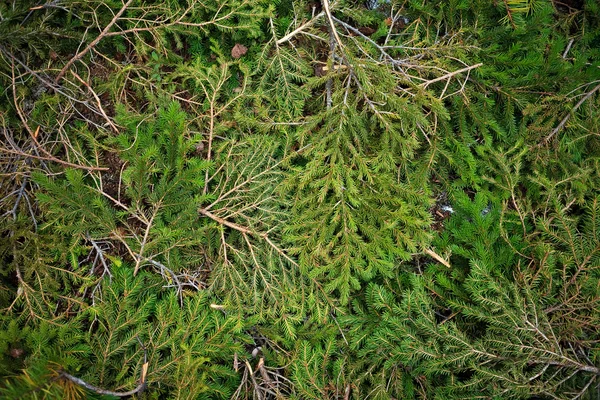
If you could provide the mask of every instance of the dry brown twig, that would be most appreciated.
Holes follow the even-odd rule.
[[[127,9],[134,0],[128,0],[123,6],[117,13],[110,22],[104,29],[97,38],[96,38],[85,48],[70,59],[61,70],[55,79],[55,83],[59,83],[62,78],[73,64],[84,56],[91,50],[105,37],[106,37],[112,27],[119,19],[122,15]]]
[[[13,143],[13,149],[2,147],[0,147],[0,152],[8,153],[28,158],[55,162],[62,165],[73,168],[91,171],[99,171],[108,170],[108,168],[87,166],[73,163],[59,159],[44,149],[37,139],[40,133],[40,127],[39,125],[34,132],[29,125],[25,114],[19,105],[16,90],[16,86],[14,66],[14,61],[12,64],[12,77],[13,81],[12,86],[13,99],[15,108],[20,119],[24,127],[29,134],[31,139],[37,147],[35,148],[45,155],[31,154],[26,152],[16,147]]]
[[[285,43],[289,41],[295,36],[311,26],[319,19],[325,15],[325,11],[323,11],[316,15],[308,21],[301,25],[297,28],[285,36],[281,38],[276,41],[276,45],[280,45]]]
[[[100,99],[96,93],[87,82],[80,77],[76,72],[70,71],[72,75],[88,89],[96,101],[98,108],[110,127],[116,132],[114,133],[119,133],[117,126],[113,123],[106,113],[102,106]]]
[[[243,370],[240,384],[230,399],[235,399],[248,398],[247,395],[253,393],[256,399],[261,399],[274,398],[278,399],[287,398],[292,391],[293,383],[279,372],[275,369],[267,367],[263,357],[260,357],[254,371],[248,359],[239,364]],[[246,397],[241,396],[246,395]]]
[[[566,124],[572,116],[577,110],[579,108],[597,91],[600,90],[600,83],[582,97],[578,102],[552,131],[543,141],[541,145],[549,143],[552,138],[561,130],[563,129]]]

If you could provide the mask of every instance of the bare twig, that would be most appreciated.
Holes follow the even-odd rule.
[[[548,143],[560,130],[562,130],[565,125],[580,106],[591,97],[594,93],[600,89],[600,84],[598,84],[581,99],[579,101],[561,121],[556,128],[554,128],[550,134],[544,139],[544,143]]]
[[[451,266],[449,262],[432,250],[430,249],[425,249],[424,252],[448,268],[452,267]]]
[[[420,84],[420,86],[425,88],[431,84],[437,82],[452,78],[454,76],[471,70],[482,66],[483,64],[484,63],[479,63],[474,65],[463,68],[433,79],[427,81]]]
[[[302,25],[301,25],[293,31],[288,34],[275,42],[277,43],[275,44],[279,45],[283,44],[290,40],[295,36],[312,25],[319,19],[326,14],[323,11],[318,14]]]
[[[98,108],[102,115],[105,119],[110,127],[117,133],[119,133],[119,131],[115,124],[113,123],[104,110],[101,104],[101,100],[95,92],[88,83],[79,76],[76,72],[72,71],[70,71],[75,78],[79,81],[85,86],[86,86],[96,101]]]
[[[213,220],[221,225],[223,225],[233,229],[243,234],[249,234],[255,236],[263,236],[263,234],[256,233],[250,229],[237,224],[226,220],[217,216],[206,209],[199,209],[199,213]]]
[[[96,386],[90,384],[81,379],[67,373],[63,371],[59,374],[60,377],[65,378],[76,384],[81,386],[89,390],[99,394],[112,396],[119,397],[127,397],[142,392],[146,389],[147,385],[146,381],[148,369],[149,364],[147,358],[147,351],[145,347],[138,338],[137,338],[142,346],[144,353],[144,360],[140,377],[140,382],[137,387],[129,391],[125,392],[119,392],[103,389]]]
[[[36,144],[36,148],[42,152],[45,156],[29,154],[19,149],[15,144],[13,145],[14,149],[12,150],[4,147],[0,147],[0,152],[4,152],[7,153],[35,159],[51,161],[74,168],[87,170],[91,171],[108,170],[108,168],[96,167],[92,167],[76,164],[61,160],[57,158],[43,148],[37,140],[40,129],[39,125],[34,132],[29,125],[26,117],[19,105],[16,92],[16,84],[14,58],[11,65],[12,77],[12,89],[14,105],[18,115],[27,131],[30,135],[32,141]]]
[[[344,48],[343,42],[341,40],[339,36],[335,27],[334,18],[331,11],[330,6],[329,0],[322,0],[322,3],[324,11],[327,16],[328,21],[333,34],[338,46],[342,49]]]
[[[55,162],[62,165],[73,168],[86,170],[91,171],[104,171],[109,170],[109,168],[101,167],[93,167],[76,164],[64,161],[57,158],[53,156],[41,147],[38,148],[47,155],[43,156],[35,155],[24,152],[20,150],[13,150],[2,147],[0,147],[0,152],[3,152],[11,154],[18,155],[23,157]]]
[[[571,48],[574,42],[574,41],[573,37],[569,42],[563,54],[562,53],[562,58],[565,59],[566,59],[567,55]]]
[[[134,270],[134,276],[137,275],[138,270],[139,271],[141,259],[143,258],[143,254],[146,244],[147,244],[150,231],[153,226],[154,220],[160,209],[162,205],[162,198],[154,205],[154,209],[150,218],[150,219],[145,222],[146,226],[143,239],[140,244],[139,257],[140,257],[136,262]],[[143,219],[146,219],[145,215]]]
[[[90,384],[86,382],[81,379],[71,375],[65,372],[61,372],[61,376],[83,387],[96,393],[104,395],[108,395],[118,397],[127,397],[143,391],[147,386],[145,382],[140,383],[135,389],[125,392],[117,392],[100,388]]]
[[[104,256],[104,252],[100,247],[96,241],[94,240],[88,235],[87,238],[96,252],[102,265],[104,269],[104,271],[102,274],[103,277],[106,274],[110,275],[109,276],[109,280],[113,279],[112,278],[112,274]]]
[[[133,1],[134,0],[128,0],[113,18],[100,34],[100,35],[93,40],[88,46],[71,58],[58,74],[55,80],[55,83],[59,83],[68,70],[74,63],[82,58],[86,54],[96,46],[108,33],[112,27],[124,13]]]
[[[516,26],[513,19],[512,13],[509,6],[507,2],[507,0],[503,0],[509,20],[513,29],[516,29]]]
[[[394,59],[385,49],[385,48],[380,45],[367,36],[363,34],[360,30],[350,25],[345,22],[334,17],[332,17],[333,20],[341,25],[348,30],[364,39],[372,45],[377,48],[380,53],[382,57],[384,57],[389,60],[393,64],[399,64],[403,62]]]

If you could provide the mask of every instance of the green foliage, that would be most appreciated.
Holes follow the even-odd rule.
[[[319,344],[313,346],[308,342],[297,342],[293,362],[291,366],[291,377],[296,385],[296,395],[291,398],[306,399],[324,399],[335,398],[345,391],[349,392],[348,383],[344,382],[344,377],[343,363],[337,362],[331,362],[336,360],[336,354],[339,350],[333,338],[329,338],[323,345]],[[335,381],[331,377],[338,377]]]
[[[158,109],[155,121],[140,124],[141,118],[123,114],[121,123],[128,128],[126,132],[112,139],[120,151],[121,165],[111,165],[112,174],[101,178],[93,175],[85,176],[80,170],[68,170],[63,179],[51,179],[40,174],[35,175],[36,181],[44,190],[38,197],[41,206],[45,207],[47,219],[44,229],[51,229],[68,237],[86,241],[109,239],[115,239],[127,248],[128,254],[136,264],[136,271],[148,261],[160,262],[168,260],[172,272],[197,265],[202,261],[194,250],[202,241],[202,236],[196,223],[198,217],[197,208],[208,198],[201,194],[205,174],[210,166],[210,162],[189,157],[199,138],[184,136],[187,118],[176,103],[171,103],[168,108]],[[164,267],[160,267],[163,274],[168,274]],[[197,232],[190,236],[190,229]]]
[[[242,355],[244,338],[236,320],[227,317],[220,311],[210,309],[208,295],[199,293],[185,298],[181,307],[176,293],[160,289],[160,281],[145,272],[134,278],[131,267],[113,268],[113,279],[104,281],[102,301],[86,308],[74,318],[61,325],[44,322],[21,329],[17,320],[3,319],[2,348],[22,352],[17,358],[22,364],[10,372],[16,375],[2,386],[2,397],[37,398],[41,389],[45,398],[88,397],[83,389],[75,390],[71,382],[61,375],[62,371],[75,375],[92,385],[118,391],[126,391],[137,386],[145,360],[148,360],[147,389],[160,398],[228,398],[236,381],[234,371],[220,362],[230,359],[237,352]]]
[[[102,393],[136,391],[142,398],[303,399],[542,399],[594,399],[598,391],[598,339],[599,187],[600,11],[597,1],[505,0],[396,1],[102,0],[41,3],[15,1],[0,5],[0,219],[0,398],[110,398]]]
[[[468,276],[450,281],[437,273],[412,277],[411,287],[398,295],[381,286],[370,286],[365,299],[367,308],[357,306],[356,317],[348,317],[347,322],[352,327],[350,340],[358,347],[360,357],[369,359],[379,372],[371,382],[374,392],[382,398],[419,395],[423,397],[434,395],[443,398],[528,398],[532,396],[553,396],[567,399],[573,393],[585,394],[598,369],[594,361],[597,332],[586,331],[587,322],[596,327],[598,291],[585,283],[596,280],[597,267],[591,267],[598,255],[595,235],[598,203],[595,199],[579,224],[575,224],[559,210],[543,223],[547,234],[530,255],[535,267],[529,270],[520,264],[526,260],[520,257],[511,263],[512,271],[507,271],[502,253],[512,248],[497,238],[494,245],[494,233],[479,232],[492,241],[483,253],[478,251],[478,243],[455,245],[458,254],[469,259]],[[470,216],[474,221],[493,217],[492,211],[482,218],[476,200]],[[454,235],[469,238],[469,229],[463,222]],[[461,292],[450,290],[445,282],[461,285]],[[464,214],[457,213],[452,219],[464,218]],[[591,240],[595,245],[579,246]],[[579,225],[587,228],[583,234]],[[578,289],[570,288],[574,283]]]

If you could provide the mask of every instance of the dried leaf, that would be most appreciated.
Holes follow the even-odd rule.
[[[245,46],[238,43],[236,43],[231,52],[231,56],[236,59],[238,59],[247,53],[248,49]]]

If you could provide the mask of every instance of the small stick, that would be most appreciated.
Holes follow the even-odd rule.
[[[449,262],[439,255],[432,250],[428,249],[425,249],[424,252],[448,268],[451,268],[451,266]]]
[[[434,79],[424,82],[419,85],[426,88],[428,86],[433,83],[447,79],[464,72],[466,72],[479,67],[483,65],[483,63],[479,63],[474,65],[463,68]]]
[[[147,349],[137,335],[136,338],[142,347],[144,354],[142,369],[140,377],[140,382],[136,388],[126,392],[117,392],[100,388],[90,384],[81,379],[71,375],[63,371],[60,373],[59,377],[63,377],[89,390],[99,394],[120,397],[128,397],[145,390],[147,386],[146,381],[149,363],[148,364]]]
[[[600,84],[598,84],[579,101],[563,119],[559,124],[544,140],[545,143],[548,143],[565,125],[578,108],[587,100],[598,90],[600,89]]]
[[[71,375],[65,372],[61,372],[61,376],[87,389],[102,395],[108,395],[118,397],[126,397],[131,396],[135,394],[144,390],[147,386],[144,380],[134,389],[126,392],[117,392],[100,388],[90,384],[86,382],[81,379]],[[143,366],[143,372],[147,371],[148,363],[146,362]]]
[[[574,39],[571,39],[568,44],[562,56],[563,59],[566,59],[567,55],[571,48],[574,42]]]
[[[300,26],[282,38],[276,41],[276,45],[280,45],[290,40],[296,35],[314,23],[314,22],[325,14],[324,12],[321,12],[315,16],[307,22],[304,24]]]
[[[59,73],[55,80],[55,83],[59,83],[68,70],[75,62],[79,60],[92,49],[107,35],[109,31],[112,27],[122,15],[133,1],[134,0],[128,0],[104,29],[97,38],[92,41],[86,48],[78,53],[72,58],[66,64]]]
[[[331,12],[329,2],[328,0],[322,0],[322,2],[323,8],[327,16],[332,32],[333,35],[336,41],[340,48],[340,49],[344,49],[344,46],[342,41],[341,40],[335,27],[334,18]]]
[[[95,99],[99,109],[102,115],[105,119],[107,122],[116,133],[120,133],[115,125],[110,119],[102,107],[100,98],[98,96],[88,83],[84,80],[76,73],[74,71],[70,71],[73,76],[85,86],[86,86],[91,93]]]
[[[109,168],[103,167],[92,167],[76,164],[61,160],[55,157],[43,148],[37,140],[40,129],[40,125],[36,128],[35,132],[31,130],[15,99],[15,107],[26,129],[39,150],[47,156],[44,156],[29,154],[23,151],[17,150],[12,150],[4,147],[0,147],[0,152],[2,152],[45,161],[52,161],[69,167],[91,171],[104,171],[109,170]]]

